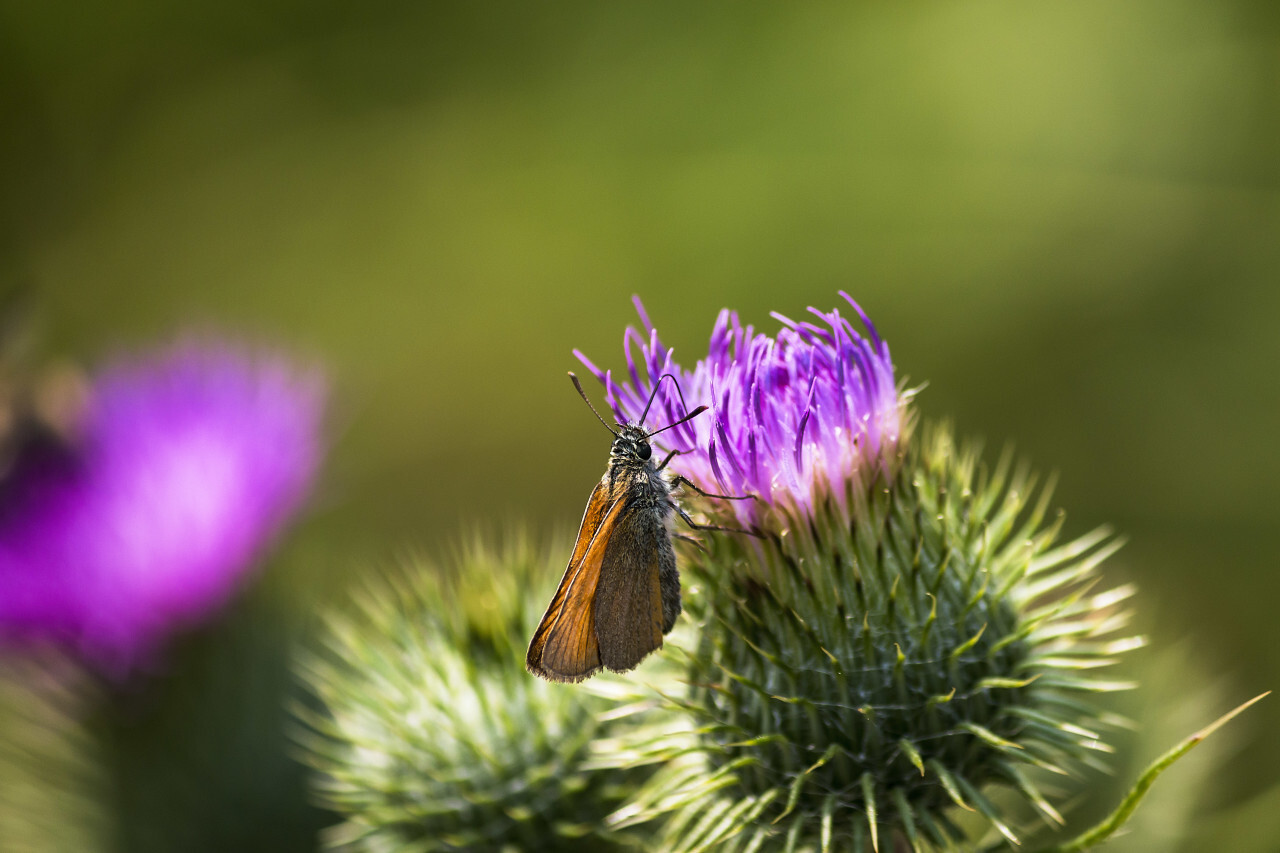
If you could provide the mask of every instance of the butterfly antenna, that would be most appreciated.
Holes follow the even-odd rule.
[[[672,428],[680,425],[699,415],[709,408],[705,405],[701,405],[682,418],[660,429],[654,431],[647,434],[647,437],[651,437]]]
[[[688,413],[675,422],[647,434],[650,437],[659,433],[680,425],[706,411],[708,407],[703,405]],[[687,406],[677,379],[674,375],[668,373],[661,376],[655,386],[649,402],[651,404],[663,379],[671,379],[680,400],[682,411],[688,411]],[[647,405],[645,411],[647,415],[649,406]],[[641,424],[645,418],[642,414]]]
[[[585,393],[578,378],[572,371],[568,373],[574,386],[584,401],[604,426],[616,437],[618,434],[600,415]]]
[[[642,426],[649,410],[656,397],[661,384],[664,379],[671,379],[676,389],[682,405],[682,410],[687,410],[683,395],[677,380],[673,374],[668,373],[660,376],[654,386],[653,390],[642,414],[639,420],[638,425]]]

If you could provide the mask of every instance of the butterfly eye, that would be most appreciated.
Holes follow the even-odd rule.
[[[641,460],[649,460],[652,454],[650,445],[646,442],[641,442],[636,449],[636,453]]]

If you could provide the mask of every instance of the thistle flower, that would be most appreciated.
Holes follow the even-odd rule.
[[[626,769],[597,757],[597,744],[639,724],[631,715],[608,714],[614,704],[602,695],[530,677],[523,664],[524,643],[540,614],[525,606],[539,599],[530,589],[547,588],[559,572],[558,557],[538,555],[521,536],[501,551],[477,541],[454,564],[442,569],[416,561],[401,575],[378,583],[356,601],[356,613],[331,615],[318,651],[300,659],[300,673],[322,707],[297,711],[311,732],[302,736],[307,761],[318,771],[315,786],[320,802],[345,818],[323,837],[327,847],[356,851],[599,851],[633,847],[629,835],[606,828],[604,820],[650,774],[646,768]]]
[[[148,358],[111,365],[90,382],[88,401],[73,443],[41,441],[24,448],[0,486],[0,631],[10,639],[51,641],[64,645],[109,673],[121,674],[153,661],[167,636],[205,620],[227,602],[263,547],[295,512],[306,494],[319,461],[319,422],[322,395],[317,379],[276,358],[257,358],[225,347],[186,345]]]
[[[575,353],[605,386],[608,402],[620,420],[638,420],[650,396],[653,380],[670,372],[681,386],[662,385],[652,408],[652,422],[673,423],[687,413],[683,403],[710,405],[713,416],[693,419],[665,433],[660,445],[680,453],[672,468],[697,483],[715,483],[728,494],[755,494],[767,505],[785,505],[807,515],[829,497],[846,513],[851,482],[862,479],[868,467],[883,467],[894,455],[903,426],[906,399],[897,391],[888,347],[854,301],[840,292],[869,331],[864,338],[837,309],[827,313],[809,309],[823,324],[793,321],[778,313],[772,315],[785,325],[775,339],[742,325],[736,312],[722,310],[712,331],[708,356],[689,373],[673,362],[673,351],[663,347],[640,302],[635,302],[648,336],[628,327],[623,341],[630,383],[619,384],[575,349]],[[761,503],[739,501],[735,506],[741,523],[758,523]],[[648,379],[642,382],[632,344],[637,344]]]
[[[683,562],[697,581],[686,608],[702,631],[697,645],[682,654],[690,691],[673,702],[694,718],[697,733],[653,752],[673,765],[616,818],[619,824],[668,813],[667,842],[673,849],[950,849],[976,841],[956,821],[967,811],[1012,842],[1011,800],[1033,808],[1052,826],[1062,819],[1033,781],[1037,772],[1076,773],[1107,750],[1099,730],[1107,719],[1085,700],[1088,694],[1126,687],[1093,674],[1142,640],[1117,636],[1129,618],[1116,607],[1132,590],[1093,591],[1096,568],[1119,544],[1104,530],[1055,546],[1063,516],[1046,523],[1050,488],[1035,494],[1036,478],[1004,459],[989,473],[973,448],[958,448],[945,425],[916,431],[907,393],[897,388],[887,347],[855,303],[845,297],[867,330],[861,335],[839,311],[815,312],[823,324],[778,319],[784,327],[774,339],[743,326],[735,313],[723,312],[714,327],[709,354],[690,373],[676,363],[641,310],[647,338],[630,329],[624,339],[629,383],[591,365],[619,417],[635,420],[661,374],[674,374],[685,393],[659,391],[658,400],[673,421],[694,405],[710,405],[710,415],[654,437],[663,451],[681,450],[671,466],[706,489],[757,495],[758,501],[686,500],[718,526],[747,525],[758,535],[706,530],[700,551],[686,549]],[[996,786],[1014,793],[993,799]]]

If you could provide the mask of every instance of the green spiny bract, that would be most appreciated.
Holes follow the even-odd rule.
[[[648,774],[595,764],[593,739],[620,731],[619,725],[600,718],[611,703],[595,694],[531,677],[523,667],[523,643],[538,616],[526,608],[557,571],[522,542],[500,554],[476,545],[447,573],[418,563],[359,598],[355,614],[330,618],[320,651],[302,660],[301,673],[323,708],[300,711],[312,731],[305,739],[309,761],[318,772],[315,788],[321,803],[346,818],[324,837],[328,847],[363,851],[514,850],[607,850],[627,847],[629,837],[604,829],[603,820]]]
[[[0,850],[15,853],[69,849],[89,853],[111,849],[116,827],[108,807],[109,775],[102,745],[91,722],[93,709],[101,703],[104,693],[87,671],[61,653],[48,650],[25,650],[19,654],[10,649],[0,666]]]
[[[688,697],[679,701],[701,727],[691,741],[669,749],[689,751],[699,759],[664,774],[623,818],[674,812],[666,834],[673,849],[951,849],[967,840],[953,819],[963,809],[1013,840],[1010,822],[985,792],[992,785],[1006,786],[1053,824],[1062,820],[1026,774],[1030,766],[1068,774],[1098,761],[1100,717],[1081,696],[1126,686],[1087,674],[1141,640],[1111,638],[1128,620],[1115,606],[1131,590],[1091,591],[1095,568],[1120,545],[1104,529],[1054,548],[1062,518],[1045,524],[1050,489],[1031,502],[1036,482],[1024,470],[1011,474],[1007,455],[992,475],[980,470],[974,450],[957,451],[946,427],[903,439],[898,456],[865,483],[852,485],[842,501],[822,498],[811,515],[770,506],[762,517],[763,540],[721,531],[704,537],[705,552],[686,555],[697,582],[687,610],[701,625],[701,640],[687,656]],[[715,522],[732,523],[712,500],[698,504]]]

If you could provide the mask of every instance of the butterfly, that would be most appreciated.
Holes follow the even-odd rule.
[[[668,373],[660,377],[637,424],[621,423],[613,430],[592,406],[574,373],[569,374],[575,387],[597,418],[614,434],[607,470],[590,495],[567,569],[531,640],[526,659],[529,672],[552,681],[573,682],[583,680],[604,669],[621,672],[633,669],[649,654],[660,647],[682,610],[679,576],[668,523],[674,513],[695,529],[729,529],[696,524],[672,498],[672,490],[684,486],[710,498],[745,499],[753,496],[709,495],[681,475],[667,479],[662,472],[679,451],[673,450],[659,463],[654,460],[650,438],[702,414],[708,407],[700,406],[673,423],[649,433],[642,426],[663,379],[676,379]]]

